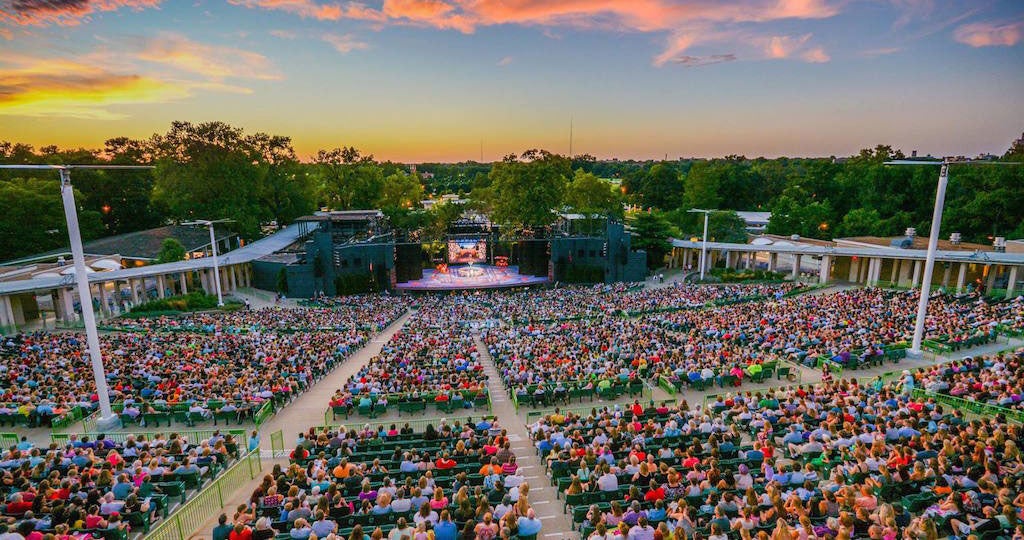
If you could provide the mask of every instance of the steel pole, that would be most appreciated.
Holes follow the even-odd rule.
[[[701,281],[703,281],[705,276],[706,260],[707,239],[708,233],[709,213],[704,211],[704,220],[703,237],[701,254],[700,265],[701,263],[700,276]]]
[[[213,261],[213,267],[215,275],[215,284],[218,300],[218,306],[223,308],[224,304],[222,294],[221,282],[217,257],[217,247],[213,223],[208,224],[209,229]]]
[[[75,271],[75,279],[80,299],[83,321],[85,328],[89,355],[100,408],[100,417],[98,425],[107,426],[114,423],[117,419],[112,412],[106,381],[89,283],[84,260],[84,251],[80,234],[77,212],[69,170],[60,168],[61,192]]]
[[[920,355],[925,326],[930,290],[933,269],[944,204],[945,195],[948,179],[948,163],[941,166],[928,246],[925,263],[924,274],[922,281],[915,330],[912,345],[910,352],[916,355]]]

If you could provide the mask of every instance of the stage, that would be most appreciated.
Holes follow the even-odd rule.
[[[396,283],[395,288],[399,290],[416,291],[432,291],[515,287],[541,285],[549,282],[548,278],[526,275],[520,275],[516,266],[501,267],[485,265],[461,265],[448,267],[448,273],[443,273],[436,270],[424,270],[422,279]]]

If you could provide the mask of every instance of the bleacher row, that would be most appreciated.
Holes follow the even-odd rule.
[[[313,465],[319,460],[329,472],[336,466],[346,464],[371,464],[385,467],[389,472],[375,472],[344,479],[334,478],[326,493],[338,492],[346,502],[340,505],[331,504],[327,517],[338,524],[338,537],[349,538],[356,530],[380,529],[385,536],[396,527],[401,517],[411,525],[416,519],[417,507],[405,512],[390,511],[384,514],[360,513],[358,506],[352,512],[347,501],[358,501],[357,497],[365,488],[375,491],[387,485],[415,488],[423,477],[430,477],[433,487],[440,488],[453,496],[443,510],[455,517],[458,507],[454,502],[454,486],[467,486],[471,489],[485,486],[485,475],[481,474],[482,464],[479,450],[467,449],[464,455],[453,454],[457,442],[465,439],[459,437],[460,429],[457,423],[450,437],[444,437],[443,432],[431,430],[431,435],[421,432],[363,439],[353,446],[312,445],[307,449],[299,446],[290,456],[289,463],[306,469],[306,478],[312,478]],[[446,454],[455,463],[453,467],[446,469],[433,468],[428,472],[421,470],[404,472],[400,470],[402,459],[408,451],[424,459],[432,459]],[[282,540],[289,538],[294,522],[280,519],[283,499],[280,504],[269,507],[259,502],[256,515],[272,518],[276,537]],[[473,429],[475,435],[480,441],[502,430]],[[465,527],[466,521],[456,520],[455,524],[460,531]],[[354,434],[345,434],[346,441],[352,439]],[[535,535],[517,537],[532,540]],[[297,459],[297,454],[306,456]],[[439,515],[442,511],[434,508]]]
[[[189,498],[201,491],[246,453],[237,440],[245,433],[239,430],[223,434],[213,430],[208,438],[198,441],[190,434],[143,434],[125,437],[123,441],[116,443],[102,435],[70,435],[64,444],[54,442],[48,449],[28,448],[25,442],[6,449],[0,468],[5,480],[0,487],[2,516],[10,520],[7,531],[56,533],[58,526],[67,527],[76,538],[103,538],[109,540],[127,540],[130,534],[148,533],[153,525],[166,519]],[[86,527],[89,522],[100,523],[101,518],[104,526]]]
[[[750,488],[759,499],[769,489],[768,473],[762,470],[762,463],[772,464],[761,448],[755,449],[751,441],[766,442],[776,448],[774,453],[783,454],[787,451],[782,439],[786,433],[781,424],[766,439],[762,429],[750,427],[749,418],[744,421],[734,420],[725,406],[704,413],[722,421],[727,430],[742,435],[744,442],[724,450],[721,432],[674,436],[644,437],[641,445],[654,460],[649,477],[639,482],[633,482],[634,473],[616,474],[617,489],[607,491],[593,490],[569,493],[581,460],[575,450],[570,454],[563,448],[546,455],[541,452],[552,482],[565,502],[564,506],[585,539],[592,534],[603,513],[638,505],[641,512],[660,508],[648,521],[654,527],[671,521],[664,510],[670,503],[679,502],[681,508],[692,515],[695,531],[706,538],[712,534],[711,523],[719,514],[714,500],[728,493],[740,501],[747,493],[746,489],[710,487],[693,492],[693,484],[687,481],[688,469],[679,469],[680,461],[677,454],[667,460],[656,456],[659,448],[682,449],[687,457],[698,459],[693,471],[716,471],[719,478],[730,478],[744,467],[755,478]],[[879,503],[897,503],[917,517],[940,501],[936,488],[939,476],[920,481],[893,481],[894,476],[883,475],[872,489]],[[829,452],[825,451],[788,456],[794,463],[794,470],[815,470],[817,474],[811,497],[822,496],[822,488],[816,481],[831,478],[831,467],[841,465],[850,455],[844,452]],[[1011,470],[1003,486],[1016,486],[1017,502],[1024,496],[1024,463],[1019,453],[1004,464]],[[946,430],[963,428],[968,425],[962,413],[957,411],[939,413],[937,408],[928,420]],[[649,421],[661,426],[676,415],[676,411],[660,413],[648,410],[635,420],[646,426]],[[954,530],[952,520],[957,517],[967,523],[966,516],[947,514],[934,516],[939,533],[961,534]],[[660,504],[645,498],[650,481],[666,489],[667,495]],[[872,475],[864,472],[838,477],[849,487],[860,487]],[[820,419],[805,414],[800,419],[805,434],[827,426]],[[726,526],[720,531],[734,540],[740,538],[740,532],[727,525],[738,516],[736,508],[725,512]],[[615,463],[624,463],[639,441],[635,438],[628,444],[613,452]],[[773,520],[748,531],[752,537],[761,531],[771,536],[777,525]],[[912,437],[900,437],[893,446],[908,445],[923,450]],[[811,516],[811,526],[825,527],[829,516]],[[1024,442],[1021,428],[1010,432],[1015,435],[1017,444]],[[991,530],[981,539],[999,538],[999,530]],[[859,530],[853,537],[866,539],[868,530]],[[919,401],[908,405],[927,410],[927,404]],[[628,410],[621,421],[630,422]],[[970,488],[959,488],[958,493],[967,493]],[[597,478],[592,475],[589,479],[592,486]],[[775,409],[782,409],[776,400]],[[679,477],[669,478],[677,472]]]

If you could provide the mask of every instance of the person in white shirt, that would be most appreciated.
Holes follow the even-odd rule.
[[[597,483],[598,489],[605,492],[618,490],[618,481],[616,475],[613,474],[606,468],[604,473],[598,478]]]
[[[646,517],[640,516],[636,525],[629,529],[628,540],[654,540],[655,529],[649,525]]]

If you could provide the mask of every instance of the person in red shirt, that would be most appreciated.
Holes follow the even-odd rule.
[[[435,467],[442,470],[451,469],[457,465],[456,461],[450,458],[449,454],[446,452],[435,461]]]
[[[656,501],[665,499],[665,491],[662,486],[658,485],[656,481],[652,479],[650,482],[649,490],[645,493],[644,498],[645,502],[650,502],[652,503]]]

